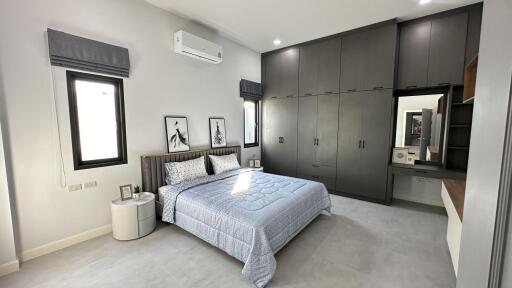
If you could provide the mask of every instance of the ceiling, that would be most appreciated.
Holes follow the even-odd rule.
[[[247,47],[259,52],[264,52],[330,35],[390,19],[397,18],[402,21],[482,1],[478,0],[433,0],[429,4],[420,5],[418,0],[260,0],[254,1],[238,0],[144,0],[178,15],[198,22],[218,31],[224,36]],[[283,41],[279,46],[274,46],[273,41],[276,37]]]

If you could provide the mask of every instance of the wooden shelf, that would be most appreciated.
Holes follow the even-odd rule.
[[[478,54],[473,60],[469,62],[465,69],[464,84],[463,102],[465,103],[472,102],[475,96],[475,90],[477,74],[478,64]]]
[[[465,195],[465,188],[466,182],[461,180],[445,179],[443,179],[443,182],[454,206],[457,213],[461,221],[462,221],[463,217],[464,203]]]

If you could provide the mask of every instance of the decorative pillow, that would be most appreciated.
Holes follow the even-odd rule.
[[[241,168],[239,162],[238,164],[237,154],[236,153],[232,154],[223,156],[219,156],[209,155],[210,160],[212,164],[213,168],[215,174],[219,174],[225,172]]]
[[[166,183],[169,185],[175,185],[185,181],[189,181],[198,178],[203,177],[208,175],[206,171],[204,156],[191,160],[179,162],[173,162],[165,163],[166,178]]]

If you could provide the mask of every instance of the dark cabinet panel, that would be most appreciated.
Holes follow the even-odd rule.
[[[434,86],[452,84],[462,84],[465,59],[466,41],[468,13],[466,12],[433,19],[432,21],[430,46],[428,72],[428,86]]]
[[[362,91],[376,89],[393,88],[394,80],[394,73],[397,37],[397,24],[392,24],[347,36],[342,39],[341,66],[341,91],[346,92]]]
[[[363,90],[366,68],[364,63],[366,62],[366,54],[368,39],[368,33],[357,33],[345,37],[342,39],[341,60],[341,85],[340,90],[343,92],[354,92]]]
[[[339,120],[337,168],[336,190],[341,192],[359,194],[363,192],[365,179],[363,179],[363,172],[361,160],[362,156],[361,152],[362,146],[362,128],[364,95],[368,92],[356,92],[352,93],[343,93],[340,97]]]
[[[299,59],[299,48],[289,48],[266,57],[265,86],[265,98],[289,98],[298,96],[298,81]]]
[[[365,90],[374,89],[393,88],[395,68],[395,59],[397,44],[397,24],[392,24],[377,28],[367,32],[369,35],[367,48],[368,50],[366,59],[364,88]]]
[[[482,6],[477,6],[469,11],[468,20],[468,28],[466,46],[466,53],[465,66],[478,55],[479,50],[480,38],[481,27],[482,17]]]
[[[334,94],[332,95],[324,95],[318,96],[317,132],[316,161],[318,163],[328,165],[335,167],[336,165],[337,145],[338,137],[338,120],[339,94]]]
[[[318,109],[317,104],[318,100],[317,96],[312,96],[308,97],[299,97],[299,104],[298,127],[298,159],[299,163],[303,163],[310,164],[315,163],[315,157],[317,148],[316,144],[317,132],[317,115]]]
[[[386,90],[367,91],[342,94],[340,104],[337,171],[336,190],[342,192],[382,201],[386,200],[390,143],[392,120],[392,105],[393,101],[391,88]]]
[[[423,22],[403,25],[400,30],[400,40],[399,55],[397,88],[402,89],[423,87],[427,87],[427,78],[429,58],[430,39],[431,29],[431,21],[427,20]]]
[[[366,181],[361,196],[367,197],[384,201],[386,196],[388,173],[388,169],[391,146],[392,108],[393,99],[392,96],[392,90],[382,90],[378,91],[372,91],[364,95],[364,100],[363,125],[362,129],[363,133],[362,154],[362,165],[365,179],[371,179],[371,181]]]
[[[306,96],[335,93],[339,93],[340,55],[341,43],[339,39],[333,39],[309,45],[300,48],[299,88],[299,95]]]
[[[296,176],[297,158],[297,132],[298,98],[287,98],[281,99],[264,100],[262,114],[264,123],[262,139],[263,143],[263,159],[266,171],[277,174],[291,176]]]

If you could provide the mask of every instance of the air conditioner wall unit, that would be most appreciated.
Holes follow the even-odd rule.
[[[223,58],[222,46],[216,44],[187,32],[182,30],[180,30],[174,33],[174,48],[175,52],[184,55],[188,56],[204,61],[211,63],[218,64],[222,62]]]

